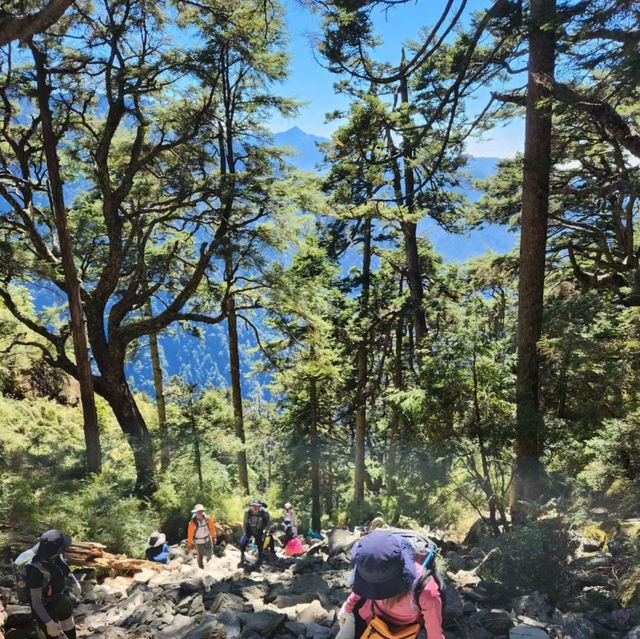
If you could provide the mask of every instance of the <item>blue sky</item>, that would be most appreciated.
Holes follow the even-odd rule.
[[[274,118],[270,125],[275,132],[283,131],[295,126],[312,135],[329,137],[338,125],[336,121],[325,123],[325,113],[346,107],[346,97],[334,93],[333,84],[338,78],[322,67],[313,45],[313,36],[319,37],[321,21],[319,16],[304,8],[295,0],[284,0],[287,13],[287,25],[290,35],[289,51],[291,55],[290,76],[280,87],[281,94],[306,102],[294,119]],[[377,16],[376,27],[383,40],[378,57],[393,62],[397,61],[402,44],[408,40],[418,38],[422,27],[431,24],[437,19],[444,4],[443,0],[418,0],[403,5],[399,5]],[[510,157],[523,148],[524,132],[524,123],[520,120],[485,134],[484,140],[471,140],[468,146],[469,153],[475,156],[496,157]],[[487,6],[487,0],[469,0],[467,11],[481,10]],[[499,91],[504,87],[496,87]]]

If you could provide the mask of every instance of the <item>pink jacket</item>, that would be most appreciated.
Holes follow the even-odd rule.
[[[401,627],[417,622],[422,614],[428,639],[443,639],[442,628],[442,611],[441,600],[438,587],[433,578],[429,578],[422,591],[419,600],[420,610],[415,609],[411,601],[412,594],[408,593],[391,607],[387,606],[385,600],[375,601],[375,613],[391,624]],[[352,613],[355,605],[362,597],[352,592],[346,602],[345,607],[346,613]],[[361,617],[368,623],[371,617],[371,604],[368,600],[358,610]],[[415,567],[419,569],[419,563]]]

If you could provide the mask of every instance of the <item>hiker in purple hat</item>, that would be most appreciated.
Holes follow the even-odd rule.
[[[442,628],[442,604],[438,585],[430,576],[414,601],[415,589],[420,577],[421,566],[415,559],[413,547],[409,541],[399,536],[382,531],[376,531],[367,535],[355,544],[352,553],[351,562],[354,569],[350,582],[352,591],[339,613],[341,627],[336,639],[359,639],[376,617],[392,629],[408,629],[407,637],[416,637],[422,626],[426,629],[427,639],[443,639]]]

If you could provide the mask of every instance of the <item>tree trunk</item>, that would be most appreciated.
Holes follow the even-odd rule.
[[[245,445],[245,435],[243,415],[242,393],[238,344],[237,321],[234,296],[231,292],[228,297],[226,306],[227,316],[231,386],[233,409],[234,413],[235,433],[242,447],[236,455],[238,470],[238,478],[241,491],[244,495],[249,495],[248,466]],[[232,277],[232,266],[230,255],[226,260],[226,275],[228,284]]]
[[[55,23],[64,13],[74,0],[50,0],[42,9],[31,14],[12,16],[3,12],[0,21],[0,47],[14,40],[25,41],[31,38],[34,34],[43,32]]]
[[[320,531],[321,527],[320,486],[320,454],[318,430],[319,426],[319,412],[317,386],[317,381],[314,375],[311,375],[309,381],[310,421],[310,451],[312,494],[311,527],[313,531]],[[310,351],[311,360],[314,361],[315,357],[315,348],[312,343]]]
[[[107,400],[122,430],[126,436],[133,453],[136,471],[135,495],[146,498],[151,497],[157,488],[155,478],[155,470],[152,444],[146,424],[139,410],[124,376],[123,367],[116,364],[114,368],[115,373],[103,375],[100,394]]]
[[[416,343],[419,347],[426,334],[426,321],[423,306],[423,288],[416,235],[417,231],[417,224],[406,220],[402,225],[407,263],[407,275],[414,319]],[[414,173],[412,165],[413,155],[412,146],[405,135],[403,142],[403,152],[405,203],[409,216],[413,216],[415,212],[415,186]],[[406,75],[403,75],[400,81],[400,94],[402,104],[408,105],[409,99],[407,80]]]
[[[367,426],[366,410],[368,369],[368,343],[369,333],[368,328],[371,252],[371,218],[364,220],[363,247],[363,260],[361,280],[360,321],[360,343],[358,347],[357,361],[358,377],[356,392],[357,411],[356,416],[354,489],[354,503],[356,516],[359,520],[363,513],[365,497],[365,442]]]
[[[392,418],[389,433],[389,450],[387,462],[387,481],[388,491],[391,496],[397,493],[396,463],[398,438],[401,430],[402,418],[402,412],[398,406],[394,404],[392,410]],[[404,387],[403,380],[402,357],[402,347],[404,328],[403,320],[399,318],[396,328],[394,367],[394,387],[396,391],[401,391]],[[400,288],[400,295],[402,292],[402,282]]]
[[[64,276],[68,299],[71,324],[71,331],[83,412],[83,422],[86,451],[87,469],[89,473],[101,473],[101,450],[98,421],[93,388],[93,381],[85,328],[79,280],[73,257],[73,250],[71,236],[69,232],[62,180],[57,153],[57,139],[53,130],[52,116],[49,103],[51,89],[48,84],[45,66],[47,57],[31,42],[30,45],[36,68],[38,100],[42,126],[44,150],[46,159],[53,208],[61,255]]]
[[[203,483],[202,468],[200,446],[199,435],[195,418],[192,398],[190,395],[188,402],[189,416],[191,425],[194,448],[194,463],[197,473],[199,485],[199,490],[202,495],[203,491]]]
[[[544,478],[544,470],[540,460],[543,449],[543,421],[538,402],[539,378],[539,359],[537,345],[541,335],[549,195],[549,178],[551,163],[551,100],[554,68],[555,30],[548,27],[555,22],[555,0],[530,0],[529,64],[527,94],[522,206],[517,346],[518,355],[516,391],[517,416],[516,421],[515,464],[511,496],[512,520],[517,524],[527,519],[523,502],[536,500],[540,495]]]
[[[162,472],[166,471],[169,465],[170,460],[167,423],[166,416],[166,408],[163,381],[163,374],[160,359],[158,340],[156,332],[149,335],[154,386],[157,408],[160,437],[161,442],[160,453],[160,468]],[[150,298],[146,303],[146,311],[148,316],[152,318],[152,308]]]

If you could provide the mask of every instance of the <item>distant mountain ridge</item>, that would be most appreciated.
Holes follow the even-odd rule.
[[[188,383],[196,383],[200,387],[210,384],[214,386],[229,386],[228,347],[226,325],[222,323],[214,326],[201,326],[203,339],[196,338],[176,327],[160,336],[160,340],[165,378],[178,374],[183,376]],[[513,249],[517,238],[503,227],[491,226],[462,235],[448,233],[427,217],[419,223],[419,233],[427,236],[446,261],[462,261],[484,253],[489,249],[497,253],[503,253]],[[295,126],[286,131],[274,133],[275,145],[291,147],[297,152],[287,158],[299,170],[310,171],[321,170],[323,156],[317,145],[328,139],[308,134]],[[241,322],[238,327],[239,331],[241,366],[243,374],[243,393],[246,397],[269,381],[266,375],[247,376],[257,356],[251,352],[255,345],[255,336],[243,328]],[[153,394],[152,374],[148,349],[142,347],[136,360],[127,367],[127,376],[135,388]],[[466,168],[472,179],[483,179],[495,173],[498,158],[471,157]],[[359,257],[353,252],[345,258],[345,268],[351,266]],[[468,189],[467,194],[471,199],[478,196]]]

